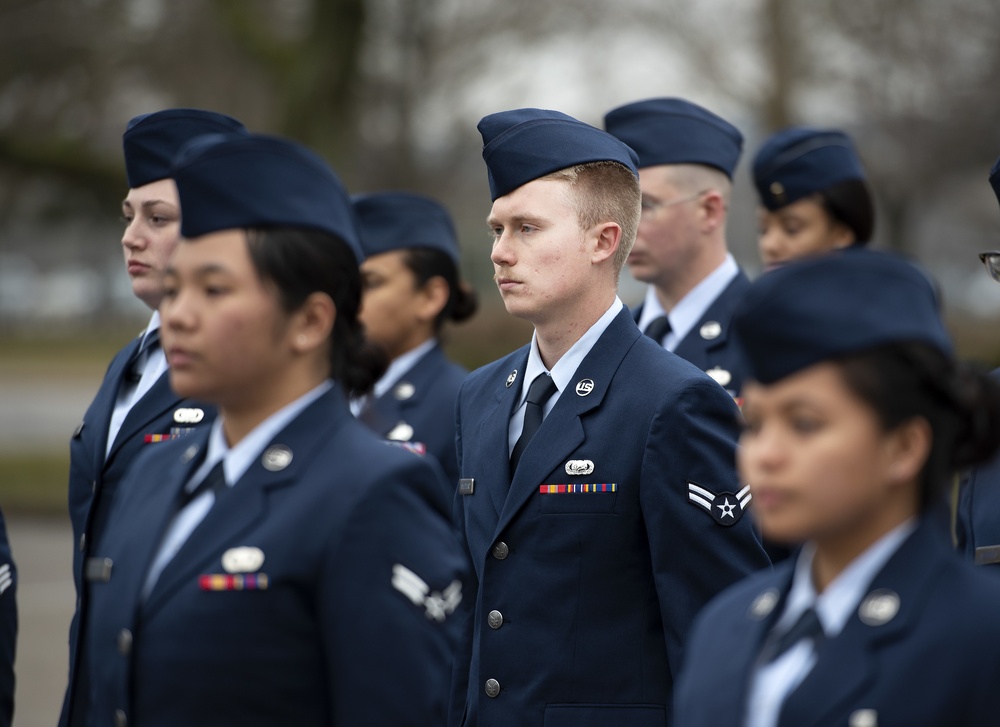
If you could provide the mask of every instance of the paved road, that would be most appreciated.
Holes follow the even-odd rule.
[[[42,519],[13,515],[7,520],[13,554],[19,571],[18,598],[20,629],[15,667],[17,682],[15,704],[14,727],[55,727],[58,718],[66,681],[68,628],[73,609],[74,595],[71,573],[71,532],[68,519]]]

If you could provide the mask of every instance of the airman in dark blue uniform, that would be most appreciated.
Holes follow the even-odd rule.
[[[95,397],[70,441],[69,511],[74,541],[73,572],[78,604],[70,630],[70,679],[60,724],[66,725],[72,709],[84,708],[88,687],[79,681],[76,664],[85,645],[77,637],[80,621],[86,618],[88,579],[101,571],[98,561],[91,561],[92,546],[106,528],[109,510],[123,475],[139,452],[211,424],[215,409],[205,404],[179,397],[170,389],[165,356],[159,343],[160,323],[156,309],[161,301],[163,269],[180,236],[180,211],[176,189],[169,175],[171,157],[186,141],[203,134],[245,131],[241,123],[223,114],[193,109],[171,109],[132,118],[123,137],[126,172],[130,189],[122,207],[126,226],[122,241],[126,265],[135,295],[154,312],[148,328],[115,356]]]
[[[655,98],[623,105],[605,115],[605,129],[631,147],[638,154],[643,213],[627,266],[634,278],[649,284],[644,302],[633,311],[639,328],[671,351],[700,368],[737,398],[744,376],[742,358],[729,329],[734,308],[750,283],[727,249],[726,228],[734,172],[741,155],[743,136],[736,127],[708,110],[680,98]]]
[[[724,592],[701,613],[685,650],[685,664],[677,687],[675,723],[687,727],[796,727],[831,726],[983,727],[997,723],[993,686],[1000,678],[1000,622],[995,619],[1000,583],[960,559],[952,550],[936,513],[952,470],[990,457],[1000,443],[1000,385],[955,361],[928,275],[908,261],[860,248],[792,264],[768,273],[752,285],[733,322],[750,366],[743,411],[748,425],[740,441],[740,474],[754,486],[754,515],[767,539],[804,544],[795,557]]]
[[[867,244],[873,234],[875,218],[874,205],[862,163],[849,136],[840,130],[790,127],[770,136],[758,151],[753,164],[753,179],[759,198],[759,251],[764,268],[769,268],[798,259],[820,255],[839,249]]]
[[[956,522],[956,534],[958,547],[972,561],[979,565],[988,566],[990,571],[1000,575],[1000,454],[989,461],[971,470],[960,486]],[[980,256],[990,275],[995,281],[1000,282],[1000,251],[983,252]],[[1000,202],[1000,158],[991,169],[989,181]],[[993,371],[993,376],[1000,379],[1000,369]]]
[[[738,411],[731,397],[702,371],[643,336],[616,294],[617,279],[632,244],[641,209],[635,154],[617,138],[553,110],[523,109],[486,116],[479,124],[493,200],[488,223],[492,230],[495,279],[508,312],[534,323],[532,344],[470,374],[460,392],[458,451],[460,477],[456,514],[473,564],[477,591],[470,638],[461,657],[452,724],[525,727],[584,725],[668,725],[673,684],[688,629],[698,609],[719,590],[769,563],[745,514],[751,490],[736,478],[733,463]]]
[[[459,280],[459,245],[448,210],[434,200],[412,193],[388,192],[353,197],[365,259],[361,267],[365,289],[361,314],[367,337],[385,350],[392,362],[368,398],[351,404],[359,418],[378,434],[435,457],[447,475],[449,500],[454,494],[458,478],[455,450],[455,401],[467,371],[446,358],[440,342],[441,329],[446,321],[460,322],[472,316],[476,308],[475,292]]]
[[[139,455],[114,504],[113,523],[94,548],[103,571],[92,584],[92,603],[85,626],[89,644],[87,665],[93,698],[87,725],[156,727],[235,725],[255,727],[444,724],[466,564],[454,532],[436,463],[382,441],[349,414],[347,395],[365,392],[385,368],[384,357],[365,340],[357,317],[361,299],[360,252],[348,197],[336,176],[320,158],[297,144],[272,137],[227,135],[196,140],[183,149],[172,170],[183,210],[182,241],[168,265],[161,311],[171,384],[179,395],[212,402],[220,412],[212,426]]]

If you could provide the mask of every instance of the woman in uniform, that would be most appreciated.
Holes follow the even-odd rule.
[[[443,206],[428,198],[413,194],[392,192],[357,196],[353,200],[365,259],[361,266],[364,291],[360,316],[368,338],[384,350],[392,362],[384,375],[376,382],[372,395],[353,404],[360,418],[378,434],[390,440],[410,443],[412,447],[435,457],[447,474],[449,495],[454,493],[458,478],[455,439],[455,407],[458,391],[468,371],[447,359],[440,344],[441,329],[446,321],[461,322],[474,315],[477,303],[474,291],[459,279],[459,245],[450,216]]]
[[[849,137],[844,132],[792,126],[771,136],[758,151],[753,164],[753,180],[759,196],[759,250],[763,266],[767,269],[801,258],[824,254],[834,250],[868,243],[873,233],[875,217],[872,197],[861,162]]]
[[[959,492],[955,525],[957,546],[974,564],[987,567],[993,575],[1000,575],[1000,454],[991,460],[971,470],[962,482]],[[980,254],[980,258],[986,267],[988,273],[994,281],[1000,282],[1000,250],[991,250]],[[990,172],[989,180],[995,194],[1000,202],[1000,158],[997,158]],[[1000,369],[993,371],[993,376],[1000,379]]]
[[[170,387],[166,360],[160,342],[160,318],[157,310],[162,299],[164,267],[180,239],[180,212],[176,188],[170,176],[170,161],[179,148],[197,136],[215,133],[246,133],[242,123],[226,115],[198,109],[176,108],[136,116],[128,122],[123,138],[125,168],[129,189],[120,209],[125,228],[120,242],[133,294],[153,312],[146,329],[113,358],[97,393],[70,441],[69,511],[73,534],[73,573],[78,605],[71,624],[68,686],[59,725],[64,727],[71,721],[70,713],[84,714],[89,690],[76,667],[87,645],[77,637],[90,603],[87,564],[92,562],[92,546],[106,529],[110,507],[117,489],[130,464],[140,451],[210,425],[215,408],[177,395]]]
[[[216,404],[219,414],[212,427],[144,453],[135,463],[114,505],[115,527],[95,546],[104,570],[92,585],[87,668],[92,691],[89,725],[143,726],[431,725],[443,723],[465,563],[450,523],[439,470],[412,453],[383,443],[350,415],[345,393],[364,392],[385,367],[361,333],[359,250],[348,197],[334,174],[319,157],[294,143],[271,137],[222,135],[195,140],[182,151],[173,168],[182,210],[182,241],[167,267],[161,316],[172,387],[180,394]]]
[[[766,539],[804,544],[797,556],[724,592],[700,614],[686,650],[687,658],[677,690],[675,725],[686,727],[848,725],[852,727],[983,727],[997,723],[994,686],[1000,679],[1000,623],[995,616],[1000,597],[1000,583],[962,561],[952,549],[935,507],[955,468],[984,460],[1000,445],[1000,388],[987,376],[956,365],[931,284],[923,272],[907,261],[862,249],[793,264],[767,274],[752,286],[735,318],[735,329],[746,352],[753,380],[744,388],[746,428],[740,442],[739,472],[753,488],[755,514]]]

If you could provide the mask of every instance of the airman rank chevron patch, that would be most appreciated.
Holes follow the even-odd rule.
[[[540,494],[567,494],[584,493],[617,492],[617,483],[601,483],[597,484],[542,484],[539,489]]]
[[[688,482],[689,502],[704,509],[710,514],[717,524],[728,527],[733,525],[740,520],[752,498],[749,484],[736,493],[723,492],[716,494],[698,484]]]

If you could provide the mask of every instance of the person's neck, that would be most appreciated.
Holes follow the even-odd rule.
[[[254,387],[254,394],[245,390],[241,392],[239,400],[228,403],[220,403],[220,415],[223,420],[222,428],[228,447],[234,447],[263,422],[268,418],[321,384],[327,377],[326,373],[318,373],[306,368],[293,375],[286,375],[270,386],[263,384]]]
[[[578,302],[569,314],[553,316],[545,319],[534,321],[536,342],[543,364],[550,371],[564,354],[606,313],[613,303],[616,294],[613,289],[608,296],[595,297],[589,303]]]
[[[849,531],[814,540],[816,548],[812,564],[812,580],[817,593],[822,593],[851,563],[885,535],[917,514],[916,506],[906,507],[901,504],[878,513],[873,517],[853,525]]]
[[[725,262],[727,251],[724,245],[721,249],[711,248],[706,247],[703,252],[692,260],[688,261],[653,283],[656,296],[664,311],[668,313],[699,284]]]

